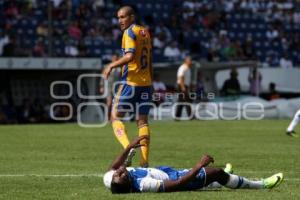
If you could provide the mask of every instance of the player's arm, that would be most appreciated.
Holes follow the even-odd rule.
[[[116,61],[109,64],[106,68],[104,72],[104,78],[105,76],[106,80],[113,68],[127,64],[133,60],[135,56],[136,44],[136,37],[135,33],[131,30],[127,30],[129,31],[125,31],[124,40],[124,47],[125,55],[121,58]]]
[[[164,186],[164,188],[163,186],[165,192],[179,191],[184,189],[184,186],[196,177],[199,172],[199,171],[201,168],[206,166],[210,164],[208,163],[214,162],[214,160],[211,156],[207,155],[204,155],[194,168],[193,167],[191,171],[184,176],[179,179],[174,181],[170,180],[167,180],[163,182]]]
[[[117,60],[111,63],[103,70],[103,74],[105,79],[108,79],[108,77],[110,74],[113,68],[119,67],[124,65],[132,61],[133,60],[135,55],[134,52],[127,52],[124,56]]]
[[[133,139],[132,143],[127,146],[123,151],[114,161],[109,169],[110,170],[115,170],[119,168],[120,166],[124,165],[124,163],[129,153],[132,148],[137,148],[141,146],[140,141],[145,140],[143,139],[147,140],[150,138],[147,136],[139,136],[141,137],[137,137],[134,141]]]
[[[178,77],[179,79],[179,85],[180,89],[184,92],[187,92],[186,85],[185,87],[184,80],[184,76],[180,76]]]

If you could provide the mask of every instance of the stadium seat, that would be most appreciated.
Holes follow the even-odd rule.
[[[161,4],[157,3],[155,5],[155,9],[160,10],[161,8]]]
[[[234,18],[238,20],[241,19],[241,15],[240,14],[236,14],[235,13]]]
[[[257,29],[257,25],[255,23],[251,23],[250,28],[253,29]]]
[[[262,36],[263,35],[259,32],[258,32],[254,35],[258,38],[261,38]]]
[[[234,38],[235,38],[236,35],[235,32],[229,32],[229,37]]]
[[[18,30],[17,28],[17,33],[20,34],[24,33],[23,32],[23,31],[20,27]]]
[[[233,23],[232,26],[232,28],[237,29],[238,27],[237,23]]]
[[[255,46],[258,48],[260,48],[261,44],[258,40],[256,43],[255,41]]]
[[[241,23],[240,27],[243,29],[246,29],[247,28],[247,24],[245,23]]]

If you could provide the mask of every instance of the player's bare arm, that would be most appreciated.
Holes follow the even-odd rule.
[[[134,53],[130,52],[127,53],[121,58],[117,60],[116,61],[109,64],[107,66],[104,70],[103,73],[105,79],[109,79],[108,78],[112,70],[117,67],[121,67],[121,66],[125,65],[130,62],[134,59]]]
[[[184,186],[188,183],[193,179],[194,179],[201,169],[203,167],[205,167],[214,162],[214,160],[211,156],[207,155],[204,155],[201,159],[195,166],[191,171],[181,178],[177,180],[173,181],[170,180],[164,181],[164,187],[166,192],[177,191],[182,190],[183,186]]]
[[[124,165],[124,163],[129,153],[132,148],[138,148],[142,146],[140,143],[143,140],[148,140],[149,138],[149,136],[140,136],[133,140],[123,151],[114,161],[109,169],[110,170],[115,170],[119,168],[120,166]]]
[[[179,79],[179,84],[180,88],[183,92],[187,92],[186,87],[184,83],[184,76],[180,76]]]

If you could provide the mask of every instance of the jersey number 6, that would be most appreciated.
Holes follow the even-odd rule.
[[[147,48],[145,47],[143,47],[141,53],[141,58],[140,63],[141,65],[141,69],[146,69],[148,65],[148,59],[149,53]]]

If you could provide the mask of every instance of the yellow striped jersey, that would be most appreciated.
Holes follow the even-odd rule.
[[[133,86],[148,86],[152,85],[152,47],[150,34],[146,28],[135,24],[133,24],[124,31],[122,39],[122,49],[123,55],[129,52],[134,53],[134,59],[130,62],[122,67],[122,81],[126,82],[126,84]]]

